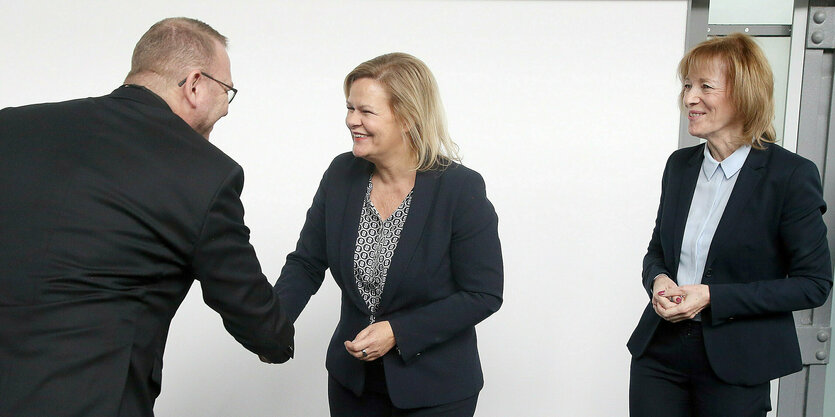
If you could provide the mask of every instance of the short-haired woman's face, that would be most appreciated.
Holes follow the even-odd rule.
[[[729,94],[728,81],[722,64],[717,60],[713,60],[711,63],[692,68],[683,82],[683,104],[689,120],[688,131],[690,135],[712,141],[725,142],[730,142],[741,137],[743,130],[743,122],[737,112]]]
[[[384,85],[377,81],[369,78],[361,78],[354,81],[351,85],[346,103],[347,107],[346,124],[351,133],[353,142],[353,154],[375,163],[393,163],[410,160],[410,149],[403,137],[404,130],[391,109],[389,95]]]

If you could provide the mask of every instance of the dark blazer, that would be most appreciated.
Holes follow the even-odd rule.
[[[383,357],[388,390],[393,404],[402,409],[442,404],[474,396],[484,384],[477,350],[475,325],[499,309],[502,300],[503,272],[501,251],[497,230],[497,215],[486,197],[484,181],[478,173],[458,164],[445,169],[417,173],[410,210],[391,263],[376,317],[378,321],[390,321],[398,346]],[[326,368],[337,381],[358,395],[363,391],[365,378],[364,363],[349,355],[343,344],[369,325],[370,312],[359,293],[353,273],[353,259],[362,205],[373,164],[347,153],[336,157],[324,175],[309,210],[295,251],[289,254],[276,288],[290,317],[295,320],[322,282],[328,268],[342,291],[341,316],[328,348]]]
[[[163,353],[170,321],[196,277],[200,281],[205,302],[220,314],[227,330],[246,348],[279,363],[291,357],[293,327],[283,313],[268,281],[262,274],[243,221],[243,208],[239,198],[244,180],[241,167],[189,127],[159,97],[144,88],[124,86],[103,97],[0,110],[0,283],[0,417],[80,416],[152,416],[154,399],[159,395]]]
[[[765,150],[752,149],[742,168],[710,246],[702,280],[710,288],[711,304],[701,313],[705,348],[712,368],[721,379],[731,384],[754,385],[800,370],[802,366],[792,311],[813,308],[824,303],[832,285],[832,272],[823,215],[826,209],[818,170],[812,162],[776,145],[768,145]],[[668,160],[663,177],[661,199],[655,226],[643,265],[643,285],[651,297],[653,278],[663,272],[675,281],[686,220],[703,158],[704,144],[675,151]],[[627,345],[635,358],[643,354],[661,319],[648,304]]]

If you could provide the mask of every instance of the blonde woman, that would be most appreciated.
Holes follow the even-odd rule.
[[[346,124],[353,144],[352,151],[336,157],[323,176],[306,219],[295,251],[290,253],[275,288],[293,321],[322,283],[328,268],[342,291],[341,315],[327,351],[330,411],[332,416],[473,416],[483,382],[474,326],[500,308],[502,300],[503,274],[501,249],[497,232],[497,216],[486,196],[484,180],[478,173],[458,164],[457,147],[449,138],[436,82],[424,63],[408,54],[390,53],[362,63],[347,75],[344,84],[347,108]]]

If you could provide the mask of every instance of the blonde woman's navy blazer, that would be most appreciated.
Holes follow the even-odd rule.
[[[478,173],[459,164],[447,168],[417,173],[410,210],[389,268],[383,293],[376,317],[377,321],[390,321],[398,345],[383,357],[387,384],[393,405],[403,409],[448,403],[476,395],[484,384],[477,348],[475,325],[499,309],[502,301],[503,269],[496,214],[486,195],[484,180]],[[370,312],[359,293],[353,273],[353,259],[362,205],[373,164],[348,152],[335,158],[323,176],[310,208],[295,251],[289,254],[276,286],[282,305],[294,321],[323,281],[328,268],[342,291],[341,315],[327,351],[326,368],[336,380],[357,394],[362,392],[364,385],[364,363],[349,355],[343,344],[369,325]]]
[[[707,355],[713,369],[724,382],[743,385],[755,385],[800,370],[802,365],[792,311],[817,307],[825,302],[832,285],[832,270],[825,226],[822,216],[826,209],[818,170],[812,162],[776,145],[768,145],[765,150],[752,149],[743,166],[712,241],[701,281],[710,287],[711,304],[702,312],[703,337]],[[668,160],[663,177],[661,199],[655,226],[643,265],[643,284],[651,298],[653,277],[664,272],[675,281],[686,220],[703,158],[704,144],[675,151]],[[639,357],[647,347],[661,319],[648,304],[628,344],[632,356]]]

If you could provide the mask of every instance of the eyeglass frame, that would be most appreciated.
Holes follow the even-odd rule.
[[[206,73],[201,70],[200,74],[220,84],[226,88],[227,95],[229,91],[232,91],[232,94],[228,101],[231,105],[231,103],[237,94],[238,90],[235,88],[221,81]],[[178,83],[178,87],[181,87],[186,83],[188,76]]]

